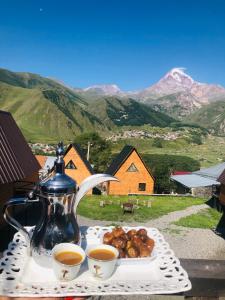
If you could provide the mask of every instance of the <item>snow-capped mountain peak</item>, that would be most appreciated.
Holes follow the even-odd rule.
[[[186,69],[182,67],[177,67],[179,68],[174,68],[167,73],[163,78],[165,79],[170,77],[177,81],[182,83],[183,80],[187,80],[191,83],[195,82],[194,81],[191,77],[184,72]]]
[[[149,95],[154,96],[154,95],[158,97],[179,92],[185,91],[191,89],[194,84],[199,84],[193,80],[190,76],[185,73],[185,68],[178,67],[172,69],[167,73],[155,84],[146,89],[141,93],[143,97],[148,97]]]

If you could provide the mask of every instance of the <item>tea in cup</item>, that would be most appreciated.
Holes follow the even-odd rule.
[[[94,246],[90,247],[86,252],[88,260],[88,266],[89,270],[96,279],[105,279],[109,278],[112,274],[115,268],[116,262],[119,255],[119,253],[117,249],[116,248],[109,245],[105,245],[101,244],[103,245]]]
[[[77,245],[68,243],[63,243],[56,245],[52,250],[53,268],[56,276],[59,280],[64,281],[69,281],[75,279],[80,269],[81,264],[82,264],[86,257],[85,253],[81,247]]]

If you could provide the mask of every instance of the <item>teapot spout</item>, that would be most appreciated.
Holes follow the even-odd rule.
[[[76,195],[75,203],[74,208],[75,216],[76,214],[77,207],[80,201],[83,197],[89,190],[97,185],[107,181],[119,181],[116,177],[106,174],[97,174],[90,176],[87,178],[80,184],[79,189]]]

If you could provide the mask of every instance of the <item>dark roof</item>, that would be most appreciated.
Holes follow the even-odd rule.
[[[220,181],[220,183],[225,185],[225,168],[224,170],[221,174],[217,180],[219,183]]]
[[[114,175],[123,163],[130,155],[135,149],[133,146],[127,145],[122,149],[122,150],[113,160],[111,164],[106,171],[107,174]]]
[[[7,112],[0,111],[0,184],[8,183],[24,179],[40,169],[40,165],[33,154],[22,133],[18,127],[11,114]]]
[[[134,151],[136,151],[136,152],[144,165],[147,171],[148,171],[152,178],[153,178],[152,174],[151,173],[143,160],[137,151],[136,148],[132,146],[128,145],[126,145],[122,150],[115,158],[112,162],[111,164],[106,171],[106,173],[111,175],[115,175],[116,173],[122,165],[131,154]]]
[[[64,157],[67,154],[72,147],[74,148],[84,163],[91,174],[94,174],[94,171],[88,160],[86,158],[84,153],[80,147],[79,145],[74,143],[75,144],[70,144],[66,151]]]

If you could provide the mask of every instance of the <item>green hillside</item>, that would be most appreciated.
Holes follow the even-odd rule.
[[[187,119],[188,123],[189,122],[195,123],[210,130],[213,134],[220,135],[224,136],[225,134],[225,99],[221,101],[214,102],[203,107],[194,113],[190,115]]]
[[[31,89],[36,88],[43,90],[46,90],[51,89],[59,91],[62,93],[71,100],[80,102],[85,104],[84,100],[80,95],[76,93],[71,89],[51,79],[43,77],[39,75],[31,73],[25,72],[14,72],[4,69],[0,69],[0,82],[8,84],[12,86],[14,86]]]
[[[137,102],[133,99],[121,98],[110,96],[112,97],[106,97],[100,98],[93,102],[93,101],[89,102],[88,109],[92,114],[96,115],[106,124],[110,125],[110,128],[116,127],[127,126],[139,126],[143,125],[148,124],[152,126],[165,127],[169,125],[176,120],[160,112],[157,112],[147,105]]]
[[[18,125],[21,129],[28,140],[37,141],[56,141],[63,137],[66,140],[71,140],[77,134],[85,130],[91,130],[94,124],[95,128],[102,127],[101,122],[85,111],[76,103],[70,100],[59,92],[51,90],[47,91],[43,91],[36,89],[31,89],[21,88],[0,83],[0,109],[11,112],[13,115]]]

